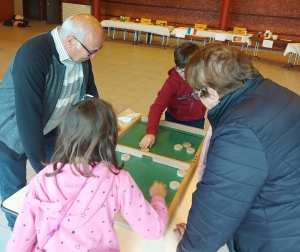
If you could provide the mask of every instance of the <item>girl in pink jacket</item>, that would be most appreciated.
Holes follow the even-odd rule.
[[[146,239],[159,239],[165,232],[168,220],[168,212],[164,198],[167,192],[165,183],[154,182],[149,191],[152,198],[151,203],[146,201],[141,191],[128,172],[122,170],[124,163],[119,167],[115,149],[118,137],[118,126],[116,117],[110,104],[98,98],[93,98],[88,100],[84,100],[72,107],[60,126],[58,138],[56,145],[56,151],[50,163],[30,182],[22,207],[20,211],[11,237],[7,245],[7,251],[76,251],[120,251],[117,237],[114,227],[114,214],[119,211],[133,229]]]

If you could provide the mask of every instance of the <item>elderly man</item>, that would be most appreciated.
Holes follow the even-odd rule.
[[[90,58],[94,58],[98,50],[102,47],[104,40],[104,31],[97,19],[90,15],[84,14],[79,14],[65,20],[62,26],[56,28],[49,32],[34,37],[25,42],[18,50],[7,71],[0,86],[0,171],[1,181],[0,188],[2,201],[26,185],[26,162],[28,158],[36,173],[43,168],[43,161],[48,160],[52,157],[55,144],[57,126],[61,123],[63,115],[70,105],[77,103],[86,93],[98,97],[98,93],[94,81]],[[6,214],[9,228],[13,228],[15,220],[13,216]]]

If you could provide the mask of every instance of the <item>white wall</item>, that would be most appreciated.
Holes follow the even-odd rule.
[[[22,15],[23,17],[23,1],[21,0],[14,0],[14,14],[17,15]]]

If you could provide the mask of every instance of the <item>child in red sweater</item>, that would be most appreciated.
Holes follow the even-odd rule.
[[[203,128],[204,126],[204,117],[206,110],[205,106],[202,103],[185,80],[184,73],[184,69],[188,60],[199,48],[196,44],[188,42],[189,43],[184,43],[177,46],[174,52],[174,57],[175,67],[168,71],[168,78],[159,92],[154,104],[151,105],[148,117],[148,125],[146,130],[146,134],[140,142],[140,148],[151,148],[155,141],[159,123],[163,111],[167,108],[165,112],[165,120],[194,127]]]

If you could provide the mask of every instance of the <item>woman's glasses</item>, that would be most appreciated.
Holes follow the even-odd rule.
[[[203,90],[204,92],[207,88],[208,87],[204,87],[199,90],[194,90],[191,94],[192,97],[197,100],[200,100],[201,95],[202,97]]]

